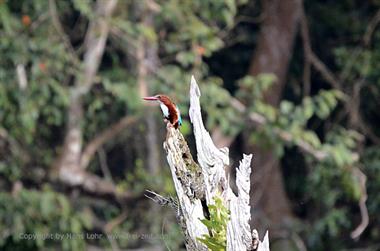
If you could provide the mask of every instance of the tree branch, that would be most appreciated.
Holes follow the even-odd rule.
[[[363,41],[365,46],[369,46],[373,33],[380,22],[380,11],[379,9],[369,23],[369,26],[368,24],[366,32],[363,39]]]
[[[336,89],[341,90],[341,86],[339,82],[332,72],[327,68],[325,64],[316,56],[312,50],[310,40],[309,29],[307,23],[307,21],[303,7],[302,8],[300,21],[301,23],[301,35],[303,40],[304,56],[306,60],[306,63],[311,63],[314,67],[330,85]]]
[[[356,239],[362,234],[367,227],[369,223],[369,219],[368,210],[366,206],[367,194],[366,189],[366,185],[367,177],[360,169],[356,168],[353,170],[356,178],[358,179],[360,186],[361,195],[359,201],[359,205],[361,216],[361,222],[350,234],[351,238]]]
[[[23,91],[27,88],[28,84],[27,79],[25,68],[26,67],[22,64],[18,64],[16,67],[17,78],[20,90]]]
[[[129,116],[125,116],[117,122],[105,129],[89,142],[84,149],[82,153],[80,164],[81,169],[85,169],[88,165],[96,152],[102,145],[116,136],[121,132],[128,126],[129,126],[137,121],[136,117]]]
[[[84,44],[85,44],[86,51],[84,55],[84,74],[82,78],[77,79],[77,83],[76,86],[82,86],[84,87],[83,91],[86,92],[91,86],[93,84],[96,73],[100,64],[101,58],[103,54],[109,30],[109,20],[113,11],[117,4],[117,0],[98,0],[96,3],[96,11],[97,15],[90,23],[89,28],[86,35]]]
[[[70,189],[79,189],[85,193],[101,198],[107,199],[111,199],[117,201],[121,203],[129,202],[138,200],[143,198],[143,195],[136,194],[126,191],[119,191],[116,185],[94,174],[87,172],[83,170],[74,170],[78,172],[70,172],[70,169],[67,174],[63,171],[60,175],[62,176],[67,175],[71,177],[67,178],[63,177],[59,180],[60,184]],[[57,182],[53,179],[51,179],[52,184]]]
[[[303,81],[304,91],[303,89],[304,96],[309,96],[310,94],[311,85],[310,81],[311,69],[311,63],[310,54],[311,50],[310,45],[310,39],[308,29],[307,18],[306,20],[305,14],[303,8],[301,8],[300,29],[302,38],[303,38],[304,61],[303,76]]]
[[[107,233],[111,233],[112,230],[117,226],[124,222],[128,216],[128,213],[125,209],[121,214],[113,219],[104,226],[104,231]]]

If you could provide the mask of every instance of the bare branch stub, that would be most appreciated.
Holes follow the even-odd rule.
[[[156,203],[162,206],[168,206],[176,210],[178,210],[178,201],[175,199],[171,197],[165,197],[154,192],[155,191],[146,190],[147,194],[146,192],[145,197],[149,198],[150,199]]]
[[[250,213],[251,209],[249,204],[250,194],[249,196],[250,186],[250,179],[251,169],[250,165],[252,157],[251,153],[250,155],[243,155],[243,159],[240,163],[240,167],[236,169],[236,184],[238,188],[238,197],[230,190],[229,196],[230,200],[230,205],[231,217],[229,222],[227,226],[227,244],[228,250],[239,250],[234,248],[237,246],[240,248],[250,249],[251,246],[253,246],[253,239],[250,228],[250,220],[251,216]],[[237,235],[242,238],[233,238]]]
[[[229,165],[229,149],[225,147],[218,149],[213,142],[209,133],[204,127],[199,99],[201,95],[199,88],[194,77],[192,75],[190,90],[190,103],[189,114],[191,122],[193,126],[193,130],[196,143],[198,162],[202,170],[204,176],[206,192],[206,198],[208,203],[212,205],[214,196],[227,192],[228,184],[225,172],[225,168]]]

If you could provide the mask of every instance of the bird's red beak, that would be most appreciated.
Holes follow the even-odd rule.
[[[155,101],[159,99],[153,96],[150,97],[143,97],[144,100],[151,101]]]

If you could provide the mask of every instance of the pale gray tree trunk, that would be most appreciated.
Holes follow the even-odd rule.
[[[84,46],[85,49],[83,63],[83,71],[79,73],[76,77],[74,85],[70,90],[70,101],[67,113],[67,126],[64,141],[63,149],[57,161],[58,176],[60,181],[69,186],[79,186],[90,192],[106,194],[115,194],[116,189],[114,185],[93,174],[89,173],[84,170],[90,159],[82,160],[83,136],[83,108],[82,99],[90,90],[94,82],[104,51],[109,31],[109,23],[112,13],[116,6],[118,0],[98,0],[95,4],[94,11],[95,15],[91,20],[85,37]],[[51,0],[49,3],[52,11],[52,18],[59,31],[63,32],[57,16],[55,2]],[[65,42],[70,43],[66,38]],[[65,37],[65,33],[60,35]]]

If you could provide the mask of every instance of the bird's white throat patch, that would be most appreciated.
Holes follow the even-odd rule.
[[[169,117],[169,110],[167,106],[161,102],[160,103],[160,107],[163,113],[164,117]]]

